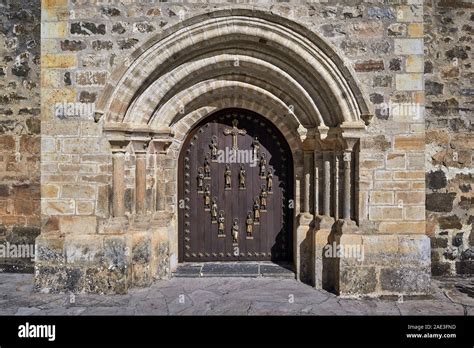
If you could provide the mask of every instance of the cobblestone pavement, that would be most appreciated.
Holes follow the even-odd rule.
[[[327,292],[315,289],[291,279],[263,278],[174,278],[168,281],[157,281],[151,287],[131,289],[127,295],[104,295],[78,294],[74,296],[74,303],[71,303],[71,294],[46,294],[33,292],[33,276],[22,274],[0,274],[0,315],[229,315],[474,315],[474,278],[453,278],[433,280],[433,295],[418,297],[405,297],[401,304],[396,298],[368,299],[343,299]]]

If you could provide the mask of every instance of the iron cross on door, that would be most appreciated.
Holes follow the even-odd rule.
[[[232,149],[234,150],[238,150],[238,137],[239,135],[243,136],[247,134],[247,131],[244,129],[238,129],[238,125],[239,121],[237,119],[233,119],[232,124],[233,125],[232,129],[225,129],[224,132],[225,135],[232,135]]]

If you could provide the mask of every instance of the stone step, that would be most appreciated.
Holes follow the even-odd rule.
[[[295,274],[290,264],[277,264],[269,262],[264,262],[260,263],[256,262],[210,262],[206,263],[181,263],[173,274],[174,277],[191,277],[195,278],[204,277],[262,277],[295,279]]]

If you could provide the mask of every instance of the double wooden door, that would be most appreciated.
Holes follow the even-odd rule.
[[[262,260],[283,261],[290,260],[292,256],[292,240],[291,236],[293,216],[293,167],[290,149],[280,131],[264,117],[249,111],[237,109],[226,109],[209,117],[199,124],[191,131],[182,148],[178,167],[179,185],[178,193],[179,203],[179,260],[196,262],[213,261],[257,261]]]

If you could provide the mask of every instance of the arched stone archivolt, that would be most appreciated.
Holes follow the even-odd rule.
[[[301,124],[308,125],[316,123],[323,124],[323,119],[318,107],[305,88],[295,79],[291,75],[279,68],[262,60],[242,55],[223,54],[214,57],[210,57],[184,64],[178,68],[164,75],[154,82],[133,104],[125,116],[125,122],[132,122],[135,115],[140,115],[140,123],[151,123],[152,114],[159,114],[164,104],[183,90],[195,91],[204,75],[210,80],[245,82],[252,86],[263,88],[277,97],[293,112],[301,114]],[[168,120],[160,118],[159,122],[164,126]],[[239,73],[243,71],[245,74]]]
[[[195,60],[195,51],[203,56],[212,52],[215,44],[230,48],[235,47],[235,42],[252,42],[258,46],[266,48],[281,61],[290,60],[294,62],[297,70],[304,72],[304,76],[298,78],[316,86],[322,97],[310,96],[313,102],[325,103],[329,113],[322,116],[327,118],[325,126],[337,126],[331,118],[338,119],[338,123],[359,121],[368,111],[367,104],[348,69],[329,46],[316,35],[283,18],[262,13],[258,11],[234,10],[230,16],[226,11],[218,11],[209,18],[205,15],[183,22],[180,26],[172,28],[158,40],[146,48],[139,49],[140,53],[128,68],[119,68],[117,73],[112,75],[111,80],[98,104],[98,109],[105,113],[106,122],[122,122],[130,107],[148,85],[161,76],[176,69],[187,61]],[[246,74],[244,69],[241,73]]]
[[[276,125],[282,133],[289,145],[297,164],[302,150],[302,144],[301,139],[295,128],[290,128],[285,120],[278,111],[278,109],[272,108],[269,103],[262,103],[262,100],[244,98],[244,96],[222,97],[217,97],[212,100],[208,100],[206,106],[200,107],[190,112],[183,115],[173,124],[172,128],[175,140],[183,141],[191,129],[206,117],[221,110],[232,108],[237,108],[249,110],[264,116]],[[279,110],[284,112],[284,109]]]
[[[139,49],[112,76],[98,104],[98,111],[103,115],[104,129],[113,150],[113,219],[120,221],[125,220],[123,176],[125,152],[132,151],[136,157],[135,176],[135,215],[128,218],[137,225],[132,228],[149,228],[154,225],[142,223],[159,217],[169,231],[170,255],[177,254],[176,234],[177,190],[177,173],[173,173],[182,143],[196,124],[214,112],[228,108],[241,108],[256,112],[270,120],[281,130],[293,153],[296,201],[295,217],[297,221],[294,236],[296,270],[300,277],[301,251],[299,247],[318,215],[320,226],[329,226],[338,220],[344,220],[344,226],[355,228],[354,220],[358,220],[354,202],[358,199],[353,193],[356,180],[353,168],[357,157],[354,151],[359,138],[365,133],[365,124],[370,118],[368,105],[350,70],[332,48],[314,33],[291,21],[266,12],[232,9],[193,17],[159,35]],[[156,154],[155,172],[156,207],[155,212],[146,207],[147,154]],[[163,175],[165,170],[175,174]],[[171,202],[166,207],[162,202]]]
[[[170,127],[177,114],[185,114],[187,109],[193,110],[195,105],[199,105],[209,100],[213,100],[217,98],[224,98],[227,96],[243,96],[247,95],[252,99],[267,103],[281,111],[288,122],[296,129],[301,123],[296,115],[292,117],[286,117],[290,112],[286,103],[277,96],[266,89],[252,84],[238,81],[216,80],[207,80],[177,94],[164,105],[160,111],[153,114],[150,124],[151,127],[158,127],[164,123]]]

